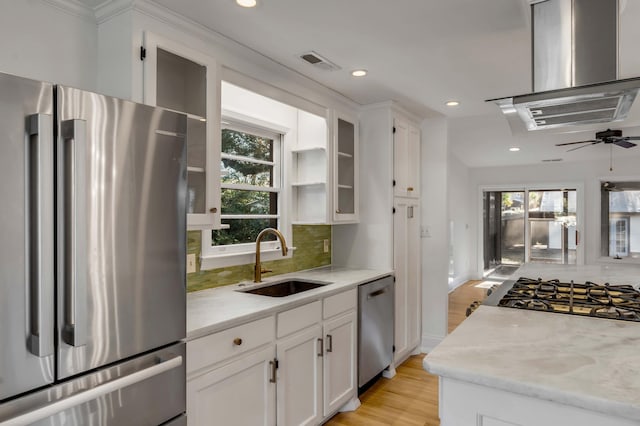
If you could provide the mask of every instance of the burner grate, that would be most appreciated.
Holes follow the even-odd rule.
[[[640,321],[640,292],[629,285],[611,285],[607,282],[603,285],[588,281],[584,283],[564,283],[557,280],[548,280],[534,279],[522,277],[515,282],[513,286],[499,302],[498,306],[587,316],[634,321]]]

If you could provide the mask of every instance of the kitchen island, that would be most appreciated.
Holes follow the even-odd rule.
[[[505,426],[510,425],[531,426],[546,425],[629,426],[640,425],[640,324],[635,322],[488,306],[481,306],[424,359],[424,369],[440,377],[440,416],[442,426]],[[526,265],[515,273],[514,277],[573,279],[577,282],[586,280],[637,285],[640,280],[640,267]]]

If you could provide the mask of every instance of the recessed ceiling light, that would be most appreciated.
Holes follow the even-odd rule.
[[[457,106],[460,104],[458,101],[452,100],[447,102],[446,101],[446,106],[452,107]]]
[[[355,70],[351,72],[352,76],[357,77],[362,77],[367,75],[367,70],[361,69],[357,70]]]
[[[517,152],[520,151],[520,148],[518,147],[513,147],[509,148],[509,151],[513,152]]]
[[[256,6],[257,4],[257,0],[236,0],[236,3],[240,6],[247,8],[251,8]]]

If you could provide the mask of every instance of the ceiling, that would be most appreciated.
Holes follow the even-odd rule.
[[[484,100],[531,92],[529,0],[405,0],[383,1],[359,0],[258,0],[257,8],[249,9],[238,7],[234,0],[152,0],[170,9],[272,59],[277,62],[326,86],[363,105],[390,100],[397,101],[406,108],[424,117],[444,116],[450,119],[449,141],[452,153],[470,167],[539,163],[542,159],[557,158],[573,161],[609,158],[609,147],[594,146],[566,154],[564,148],[554,147],[555,143],[593,138],[593,132],[607,126],[574,128],[513,134],[498,107]],[[620,78],[640,76],[640,60],[635,41],[640,39],[640,2],[621,0],[620,45]],[[319,70],[300,59],[299,55],[312,50],[341,67],[336,71]],[[624,129],[626,134],[640,134],[640,100],[633,107],[629,120],[611,127]],[[630,150],[615,147],[617,155],[640,155],[640,147]],[[363,78],[351,77],[350,70],[365,68],[370,74]],[[461,103],[455,108],[445,106],[445,102],[454,99]],[[510,153],[507,148],[516,144],[523,149],[518,153]],[[91,4],[101,0],[81,0]]]

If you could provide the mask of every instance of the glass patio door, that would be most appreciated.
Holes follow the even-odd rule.
[[[545,190],[527,191],[528,203],[527,216],[528,230],[527,262],[534,263],[576,264],[577,236],[576,227],[577,223],[576,212],[576,190]]]
[[[484,276],[501,277],[508,276],[519,266],[525,263],[577,264],[577,247],[579,242],[577,230],[577,191],[573,189],[524,189],[508,191],[483,191],[484,271]]]

